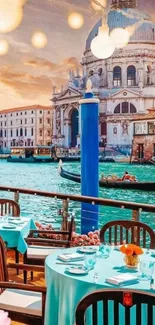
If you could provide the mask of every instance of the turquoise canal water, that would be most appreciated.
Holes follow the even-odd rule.
[[[9,163],[3,160],[0,160],[0,184],[5,186],[22,187],[22,188],[35,189],[52,192],[76,194],[80,194],[80,184],[61,178],[58,173],[58,164],[31,164]],[[61,218],[58,214],[58,210],[62,207],[61,201],[37,196],[20,195],[20,204],[22,215],[28,215],[38,220],[41,218],[48,219],[49,216],[55,217],[59,224]],[[103,173],[106,175],[115,174],[121,177],[125,170],[136,176],[138,180],[145,181],[155,181],[155,166],[152,165],[148,166],[133,165],[118,163],[100,163],[100,174]],[[155,192],[123,190],[100,188],[100,197],[104,198],[151,204],[155,204]],[[119,209],[111,207],[102,207],[100,210],[100,220],[99,218],[100,225],[114,219],[131,219],[131,211]],[[70,202],[69,205],[69,212],[75,214],[78,231],[80,228],[80,203]],[[152,226],[155,230],[155,215],[151,213],[145,213],[141,212],[141,220]],[[80,173],[80,163],[67,163],[63,165],[65,169],[76,173]],[[1,197],[6,197],[13,198],[13,193],[1,193]]]

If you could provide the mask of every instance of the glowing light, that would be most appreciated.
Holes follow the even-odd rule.
[[[20,0],[11,1],[13,0],[0,0],[0,32],[3,33],[7,33],[12,31],[17,28],[20,24],[22,20],[23,16],[23,8],[21,4],[22,3],[18,1]]]
[[[84,22],[84,19],[82,15],[76,12],[71,13],[68,17],[68,23],[71,28],[75,29],[79,29],[83,26]]]
[[[107,0],[91,0],[91,7],[96,11],[103,11],[103,6],[105,9],[107,2]]]
[[[110,35],[111,38],[113,43],[114,44],[116,48],[121,48],[125,47],[128,43],[130,38],[130,34],[129,33],[126,29],[120,28],[115,28],[117,29],[113,29]]]
[[[103,25],[105,26],[99,27],[99,31],[98,36],[97,36],[92,40],[91,45],[91,50],[94,56],[95,56],[100,59],[106,59],[110,57],[113,53],[115,49],[115,47],[113,43],[112,44],[112,40],[109,36],[109,29],[107,25]]]
[[[0,54],[1,56],[6,54],[7,53],[9,49],[9,45],[7,41],[2,39],[1,41],[0,39]]]
[[[44,48],[47,44],[47,36],[45,35],[46,34],[40,31],[37,32],[33,33],[31,40],[32,44],[34,47],[39,49]]]

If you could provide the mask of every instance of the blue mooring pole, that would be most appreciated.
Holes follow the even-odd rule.
[[[91,89],[92,85],[90,80],[88,80],[87,85],[87,89],[84,98],[79,102],[81,106],[81,195],[87,196],[98,197],[99,181],[99,130],[98,126],[99,104],[99,99],[95,98],[93,93]],[[98,205],[96,205],[85,203],[81,203],[81,233],[86,234],[90,231],[98,230]]]

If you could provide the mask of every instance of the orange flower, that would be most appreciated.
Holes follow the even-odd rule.
[[[143,250],[140,248],[142,247],[136,246],[134,250],[134,251],[136,255],[140,255],[143,254]]]
[[[124,253],[128,256],[132,256],[133,254],[133,250],[132,249],[127,247],[126,249],[126,253]]]
[[[133,250],[137,247],[135,244],[128,244],[127,247]]]
[[[120,247],[120,251],[124,254],[126,254],[128,256],[136,255],[140,255],[143,254],[143,249],[142,251],[141,247],[137,246],[134,244],[127,244],[126,246],[124,245]]]
[[[124,245],[120,247],[120,251],[125,254],[126,254],[126,246]]]

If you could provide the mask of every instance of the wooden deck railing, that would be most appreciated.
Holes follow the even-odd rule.
[[[19,203],[19,196],[20,194],[24,194],[50,198],[59,199],[63,201],[62,210],[62,215],[63,219],[61,223],[66,224],[66,220],[68,213],[69,200],[70,201],[79,202],[83,202],[95,205],[114,207],[122,209],[127,209],[132,210],[132,214],[131,216],[132,220],[136,220],[138,221],[140,217],[140,212],[148,212],[155,213],[155,205],[145,204],[141,203],[137,203],[124,201],[107,199],[90,197],[78,195],[67,194],[52,192],[47,192],[38,190],[21,188],[12,187],[0,186],[0,191],[7,192],[13,192],[14,194],[14,200]]]

